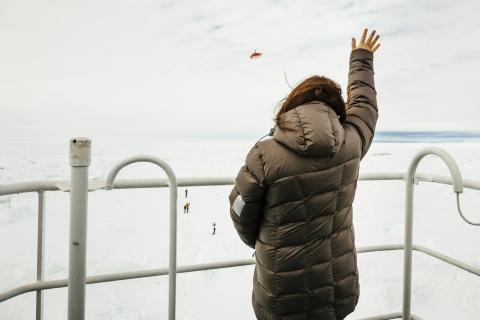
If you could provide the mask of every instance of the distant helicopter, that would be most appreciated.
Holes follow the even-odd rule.
[[[259,51],[258,53],[256,48],[253,53],[250,55],[250,59],[253,60],[255,60],[259,58],[264,54],[260,52]]]

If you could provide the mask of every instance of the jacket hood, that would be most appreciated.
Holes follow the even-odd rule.
[[[345,140],[345,134],[344,129],[333,109],[323,102],[313,101],[314,102],[299,106],[285,113],[284,120],[284,130],[275,125],[275,130],[273,135],[273,139],[288,148],[299,154],[311,157],[333,157],[343,144]]]

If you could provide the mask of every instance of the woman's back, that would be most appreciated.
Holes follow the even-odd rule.
[[[378,116],[373,78],[373,53],[363,49],[351,51],[349,83],[351,97],[345,120],[342,124],[337,114],[329,105],[315,100],[285,112],[282,127],[276,127],[273,138],[257,143],[248,154],[245,165],[241,169],[230,197],[232,220],[242,240],[248,245],[255,248],[256,256],[252,301],[257,319],[342,319],[354,310],[359,298],[359,287],[352,215],[352,208],[358,176],[360,162],[370,146]]]

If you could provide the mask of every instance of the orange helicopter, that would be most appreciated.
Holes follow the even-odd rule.
[[[253,60],[255,60],[259,58],[264,54],[260,52],[257,52],[256,48],[253,53],[250,55],[250,59]]]

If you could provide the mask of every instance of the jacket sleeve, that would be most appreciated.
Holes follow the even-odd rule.
[[[264,170],[259,151],[255,145],[247,155],[246,162],[241,168],[236,178],[236,182],[229,197],[230,205],[230,215],[235,228],[241,239],[244,243],[253,248],[257,239],[263,211],[265,191],[264,178]]]
[[[362,149],[361,158],[363,158],[369,149],[373,139],[378,116],[378,112],[375,87],[374,82],[373,53],[365,49],[356,49],[351,52],[350,59],[350,63],[348,80],[349,100],[347,107],[347,114],[345,122],[353,126],[358,133],[362,142]]]

